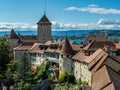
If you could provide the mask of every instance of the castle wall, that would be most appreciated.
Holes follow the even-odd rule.
[[[67,58],[67,55],[60,55],[59,60],[59,68],[60,72],[59,70],[60,73],[64,71],[68,73],[68,74],[72,74],[72,68],[71,70],[72,66],[72,61],[70,57],[69,59],[69,55]]]
[[[22,51],[24,50],[20,51],[14,51],[14,59],[16,60],[20,60],[21,58],[24,54],[25,53],[28,51]]]
[[[73,73],[75,77],[76,81],[77,81],[81,78],[82,81],[87,81],[90,86],[91,86],[91,77],[92,77],[91,73],[88,68],[88,65],[82,62],[81,62],[74,60],[73,63],[73,67],[72,65],[73,69]]]
[[[44,54],[41,54],[37,53],[39,54],[33,53],[35,54],[29,54],[30,56],[31,64],[37,67],[39,65],[40,65],[45,62]]]
[[[46,42],[51,40],[51,25],[49,24],[39,24],[38,27],[38,42],[41,43],[46,43]]]
[[[12,50],[19,45],[18,44],[19,39],[8,39],[8,41],[10,45],[10,51],[14,51]]]

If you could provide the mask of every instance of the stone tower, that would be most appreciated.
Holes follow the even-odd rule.
[[[13,57],[13,49],[19,45],[19,37],[18,36],[13,29],[11,29],[10,34],[8,37],[8,41],[10,45],[10,52],[11,52],[10,56]]]
[[[51,40],[51,25],[52,25],[50,21],[48,19],[45,14],[44,14],[42,18],[41,18],[37,24],[38,30],[38,43],[44,43],[42,44],[46,43],[46,42]]]
[[[72,62],[71,58],[74,54],[73,48],[72,48],[70,43],[67,37],[63,43],[60,53],[59,60],[59,73],[63,72],[64,71],[65,71],[69,74],[73,73],[72,72]]]

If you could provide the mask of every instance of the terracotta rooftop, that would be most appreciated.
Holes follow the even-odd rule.
[[[120,49],[120,43],[115,43],[116,49]]]
[[[19,38],[13,29],[10,31],[10,35],[9,38],[12,39],[19,39]]]
[[[89,64],[90,63],[95,59],[97,58],[97,59],[101,58],[105,53],[102,49],[99,49],[91,55],[83,61],[85,61],[85,62]],[[98,57],[99,57],[100,58],[98,58]]]
[[[107,63],[103,63],[107,60],[109,60],[114,62],[115,63],[120,63],[120,60],[119,60],[115,57],[112,56],[101,49],[99,49],[91,55],[87,57],[84,61],[84,62],[88,63],[88,66],[91,71],[91,72],[95,72],[96,71],[104,64],[105,64]],[[112,65],[111,63],[110,66]]]
[[[34,43],[32,42],[25,42],[21,44],[15,48],[13,49],[16,51],[27,51],[32,47]]]
[[[20,40],[23,42],[36,42],[37,40],[37,36],[32,35],[30,36],[31,35],[25,36],[20,35]]]
[[[69,39],[68,41],[67,37],[63,43],[62,48],[60,52],[61,55],[73,55],[74,53],[73,49],[70,44]]]
[[[74,51],[79,51],[81,49],[80,46],[81,45],[77,45],[73,43],[70,43]]]
[[[29,53],[39,53],[44,54],[44,53],[47,48],[47,46],[43,44],[38,43],[34,43],[34,45],[29,49]]]
[[[98,70],[98,71],[93,74],[92,89],[93,90],[120,90],[120,74],[116,73],[114,70],[109,67],[105,65]]]
[[[95,51],[100,48],[103,49],[105,49],[105,47],[109,49],[111,51],[116,51],[116,47],[114,43],[110,41],[94,41],[90,43],[82,49],[85,49],[83,50],[91,51]]]
[[[51,41],[47,41],[45,44],[45,45],[49,46],[52,42]]]
[[[89,34],[85,40],[85,43],[83,44],[88,44],[90,42],[95,40],[96,41],[107,41],[108,39],[107,40],[107,35],[105,34]]]
[[[80,51],[72,57],[73,60],[77,60],[83,62],[85,58],[86,59],[88,56],[84,55],[86,54]]]
[[[47,15],[43,15],[41,19],[39,20],[37,24],[44,23],[50,23],[51,24],[47,17],[45,16]]]

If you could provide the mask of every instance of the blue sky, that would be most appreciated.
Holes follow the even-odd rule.
[[[46,14],[49,19],[53,24],[53,28],[68,29],[120,29],[120,4],[119,6],[120,0],[46,0]],[[17,28],[31,28],[35,29],[37,21],[41,18],[44,13],[44,4],[45,0],[0,0],[0,28],[12,28],[10,27]]]

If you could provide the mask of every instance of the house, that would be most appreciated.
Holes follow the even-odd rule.
[[[107,34],[94,34],[90,33],[85,40],[84,45],[85,46],[94,41],[107,41],[108,39]]]
[[[111,41],[93,41],[87,45],[84,47],[83,46],[83,50],[87,56],[91,55],[92,54],[97,50],[100,48],[103,49],[109,53],[114,56],[116,56],[117,50],[115,44]]]
[[[10,56],[13,57],[14,56],[13,53],[15,51],[13,51],[15,47],[16,47],[20,44],[19,41],[20,41],[18,36],[13,29],[11,29],[10,34],[7,39],[8,39],[8,41],[10,45],[10,54],[11,52]]]
[[[72,64],[73,62],[72,67],[73,74],[75,77],[76,81],[79,81],[80,78],[83,82],[84,81],[88,82],[88,85],[91,86],[91,78],[92,80],[91,75],[91,71],[90,73],[88,66],[88,62],[87,64],[84,60],[88,57],[90,56],[86,56],[84,52],[81,51],[79,52],[72,57]]]
[[[36,66],[36,68],[39,64],[40,65],[45,62],[44,53],[47,47],[46,45],[38,43],[34,43],[34,44],[28,51],[28,53],[30,57],[31,64],[32,66]]]
[[[14,59],[20,59],[20,57],[22,54],[30,49],[35,42],[36,44],[36,42],[44,44],[45,43],[48,41],[51,41],[51,25],[52,25],[46,16],[47,15],[43,15],[43,16],[39,21],[37,24],[38,28],[38,35],[37,36],[31,35],[32,36],[21,35],[19,32],[18,35],[17,35],[12,28],[10,36],[11,37],[10,40],[11,46],[15,46],[12,48],[11,47],[12,51],[14,48]],[[18,41],[20,41],[20,44],[18,44]],[[12,44],[15,42],[15,45]]]
[[[27,53],[29,49],[33,46],[34,43],[32,42],[24,42],[22,43],[18,46],[15,48],[14,49],[14,59],[16,60],[20,60],[24,53]]]
[[[106,65],[103,65],[102,67],[93,74],[92,86],[92,90],[120,90],[120,73],[118,73],[113,69],[110,67]]]
[[[102,49],[98,49],[97,51],[85,59],[84,61],[88,62],[88,66],[90,71],[91,71],[92,75],[92,90],[119,90],[120,88],[120,84],[119,86],[120,80],[120,60],[119,60],[116,58],[112,56],[103,50]]]
[[[74,54],[75,54],[73,49],[67,37],[64,41],[62,46],[61,47],[59,57],[59,71],[61,74],[61,72],[65,71],[69,74],[72,74],[72,68],[71,70],[72,64],[72,60],[71,59]]]
[[[38,29],[38,33],[37,38],[38,43],[43,43],[43,44],[47,42],[47,41],[51,41],[51,26],[52,24],[48,19],[45,14],[44,14],[40,20],[38,21],[37,25]]]

